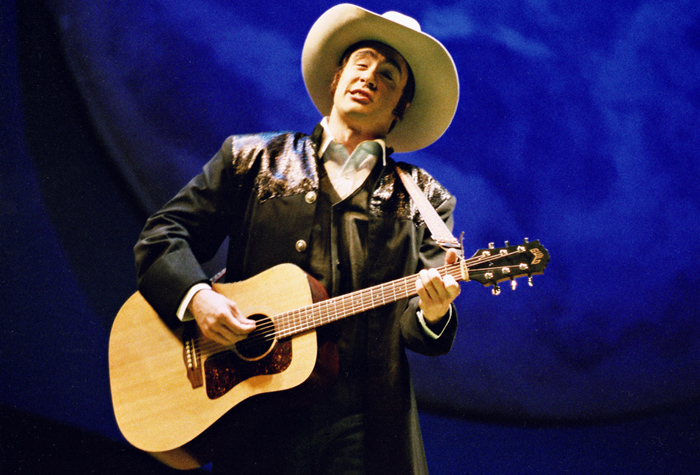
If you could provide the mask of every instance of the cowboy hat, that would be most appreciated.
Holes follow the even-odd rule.
[[[330,87],[335,73],[343,55],[349,47],[361,41],[372,40],[386,44],[399,52],[410,66],[415,80],[415,95],[404,117],[386,137],[388,145],[398,152],[409,152],[426,147],[434,142],[446,131],[455,114],[459,93],[459,86],[456,68],[450,55],[443,45],[434,38],[422,32],[419,23],[412,18],[396,12],[389,12],[379,15],[351,4],[340,4],[326,11],[312,26],[307,36],[302,53],[302,72],[308,92],[317,109],[325,116],[329,115],[333,105]]]

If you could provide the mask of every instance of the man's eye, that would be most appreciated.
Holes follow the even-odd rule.
[[[394,82],[396,81],[395,76],[396,78],[396,74],[392,71],[388,70],[381,73],[381,74],[387,81]]]

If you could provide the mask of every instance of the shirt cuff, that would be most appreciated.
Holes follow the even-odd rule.
[[[190,302],[196,293],[201,290],[211,289],[211,285],[204,283],[199,283],[192,286],[187,293],[181,302],[179,306],[176,314],[179,320],[183,322],[193,320],[194,318],[188,310],[187,312],[187,308]]]
[[[433,339],[437,339],[441,337],[448,325],[450,321],[452,314],[452,306],[450,305],[444,325],[442,329],[439,334],[437,334],[429,328],[425,321],[423,313],[421,309],[418,309],[417,313],[417,317],[420,324],[424,331],[429,337]]]

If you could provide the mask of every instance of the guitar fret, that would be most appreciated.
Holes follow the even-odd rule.
[[[282,338],[306,331],[346,317],[370,310],[379,306],[410,297],[417,294],[414,283],[417,275],[412,275],[386,283],[315,303],[307,307],[281,314],[275,317],[277,329],[277,337]],[[442,276],[451,275],[458,281],[463,281],[462,264],[456,263],[437,268]]]
[[[409,278],[403,278],[396,281],[379,285],[374,287],[358,291],[331,299],[322,301],[305,308],[298,309],[278,315],[275,319],[277,328],[277,337],[282,338],[306,331],[342,318],[369,310],[410,296]]]

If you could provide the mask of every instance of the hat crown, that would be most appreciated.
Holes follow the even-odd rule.
[[[421,27],[418,21],[411,17],[396,11],[388,11],[383,14],[382,17],[418,32],[422,31]]]

